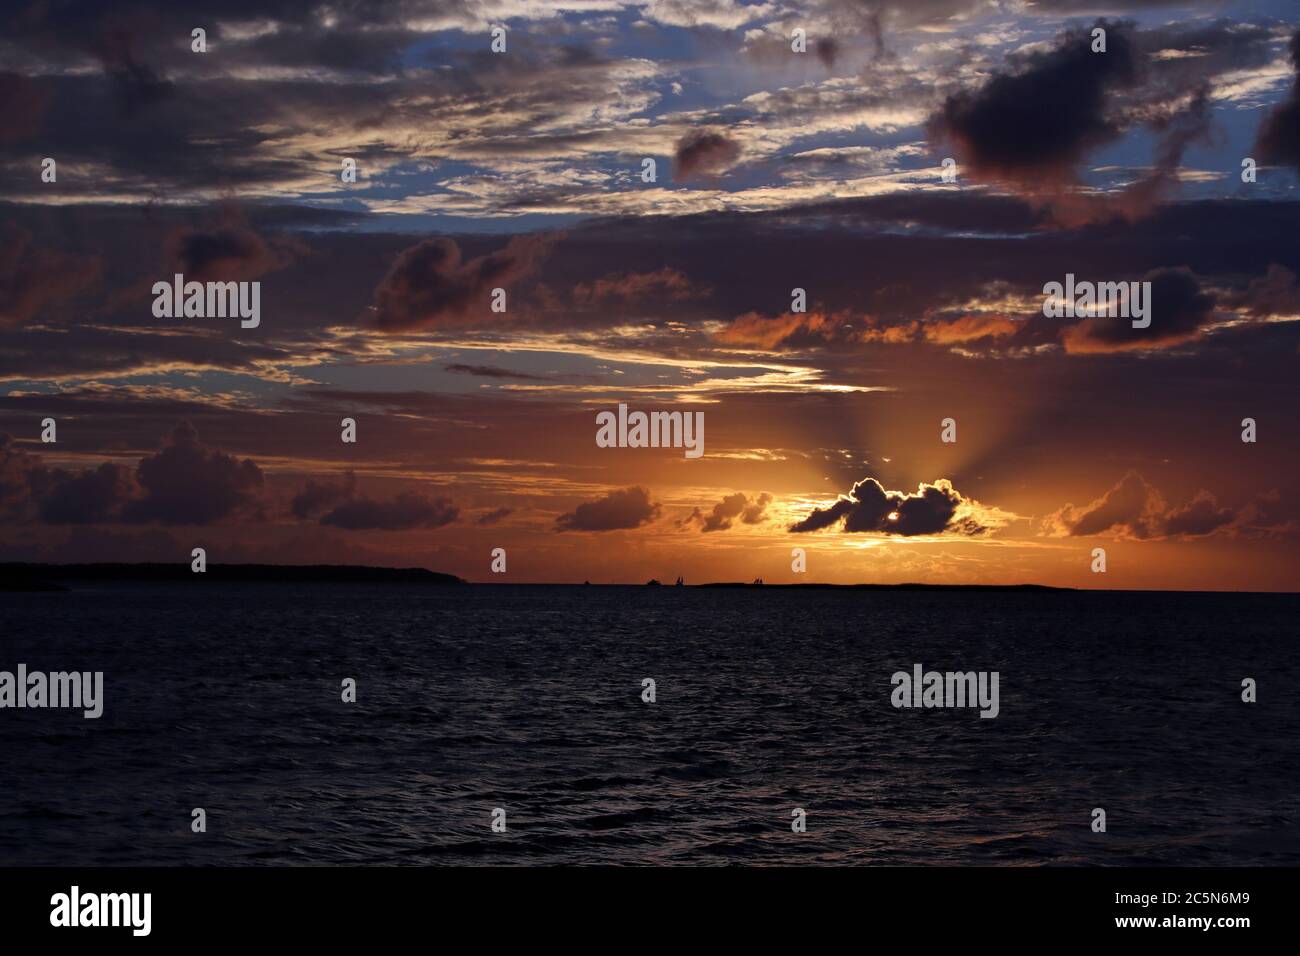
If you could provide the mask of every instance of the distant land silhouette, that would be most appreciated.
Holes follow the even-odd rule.
[[[417,568],[394,568],[354,565],[210,564],[201,575],[192,571],[188,563],[105,563],[74,564],[0,563],[0,591],[61,591],[69,589],[62,582],[186,582],[199,580],[258,583],[351,583],[447,585],[471,584],[458,576]],[[686,586],[704,588],[746,588],[932,591],[999,592],[1032,591],[1070,591],[1075,589],[1033,584],[994,585],[990,584],[871,583],[838,584],[817,582],[770,584],[757,580],[753,582],[714,582]],[[661,584],[653,579],[646,584],[653,586]]]
[[[435,585],[457,585],[466,583],[458,576],[417,568],[391,568],[364,566],[326,565],[209,564],[205,572],[195,573],[187,562],[172,563],[99,563],[75,564],[0,563],[0,590],[62,590],[55,582],[73,581],[170,582],[199,580],[260,583],[401,583]]]

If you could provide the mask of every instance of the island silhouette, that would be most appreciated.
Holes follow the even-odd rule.
[[[195,573],[187,563],[96,563],[62,564],[0,562],[0,591],[67,591],[67,585],[80,582],[113,583],[164,582],[168,583],[212,581],[246,583],[316,583],[448,585],[523,583],[545,586],[593,586],[591,582],[470,582],[458,576],[417,567],[399,568],[358,565],[209,564],[204,572]],[[687,586],[679,576],[677,587],[714,588],[836,589],[993,592],[1024,591],[1070,591],[1075,589],[1027,583],[1003,585],[986,584],[898,583],[831,583],[827,582],[767,583],[760,579],[750,582],[710,582]],[[602,586],[632,586],[633,582],[609,582]],[[662,582],[653,578],[645,584],[658,587]]]

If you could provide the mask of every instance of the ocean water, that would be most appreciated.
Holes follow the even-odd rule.
[[[82,586],[69,593],[0,594],[0,670],[104,670],[106,709],[97,721],[66,710],[0,710],[0,864],[939,864],[1300,865],[1300,662],[1296,626],[1300,596],[1068,592],[940,592],[612,587],[201,584]],[[890,674],[918,663],[927,669],[999,671],[1000,716],[982,720],[975,709],[894,709]],[[1241,678],[1258,681],[1258,703],[1241,702]],[[207,833],[190,832],[191,808],[206,809]],[[807,810],[807,833],[791,833],[791,809]],[[1106,809],[1108,832],[1091,832],[1092,808]],[[357,680],[357,703],[341,702],[341,680]],[[491,832],[490,812],[504,807],[508,832]],[[641,701],[644,677],[656,680],[656,703]]]

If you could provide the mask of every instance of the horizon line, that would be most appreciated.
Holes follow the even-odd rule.
[[[400,567],[356,564],[280,564],[256,562],[211,564],[205,572],[185,571],[189,566],[184,562],[67,562],[63,563],[7,561],[0,563],[0,573],[57,576],[91,572],[97,577],[116,569],[124,571],[148,571],[172,582],[186,580],[199,573],[217,572],[214,576],[221,579],[223,570],[265,569],[284,572],[316,571],[323,579],[332,575],[337,582],[340,573],[359,572],[367,577],[346,583],[395,583],[452,585],[570,587],[628,587],[744,589],[937,590],[972,591],[1098,592],[1181,594],[1261,594],[1294,595],[1300,591],[1262,591],[1225,589],[1086,587],[1041,584],[1030,582],[1007,583],[935,582],[910,581],[898,582],[830,582],[826,581],[782,582],[707,581],[695,584],[665,584],[655,579],[648,581],[570,581],[472,580],[450,573],[417,566]],[[237,583],[309,583],[309,579],[285,582],[269,579],[261,582],[245,580]],[[9,583],[30,585],[42,582],[17,579]],[[383,580],[390,573],[394,579]],[[427,574],[429,581],[419,580]]]

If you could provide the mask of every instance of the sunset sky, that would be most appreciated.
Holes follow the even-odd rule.
[[[1298,458],[1300,290],[1300,8],[1295,3],[1053,0],[560,0],[365,2],[7,2],[0,30],[0,561],[189,561],[191,547],[206,547],[209,562],[342,563],[426,567],[480,581],[672,581],[1022,583],[1118,588],[1297,590],[1300,529]],[[596,415],[623,402],[633,410],[704,412],[704,456],[689,460],[680,448],[597,448]],[[188,280],[260,282],[260,325],[244,329],[237,318],[156,318],[152,286],[179,272]],[[1151,281],[1152,320],[1044,317],[1044,285],[1070,273],[1082,281]],[[491,549],[507,549],[508,573],[490,573]],[[491,51],[493,25],[506,27],[506,52]],[[806,549],[807,573],[791,572],[793,547]],[[341,441],[341,419],[356,419],[357,442]],[[1089,570],[1096,547],[1107,550],[1107,573]],[[791,312],[793,289],[806,289],[807,312]],[[1242,419],[1257,421],[1257,442],[1242,442]],[[44,418],[56,420],[57,442],[41,442]],[[56,160],[57,181],[42,182],[43,158]],[[492,289],[506,289],[506,312],[492,311]],[[794,29],[806,31],[807,53],[791,51]],[[341,181],[343,160],[356,160],[356,183]],[[206,30],[207,52],[192,51],[193,29]],[[945,418],[956,420],[956,442],[940,441]],[[1106,52],[1092,52],[1095,26],[1106,30]]]

